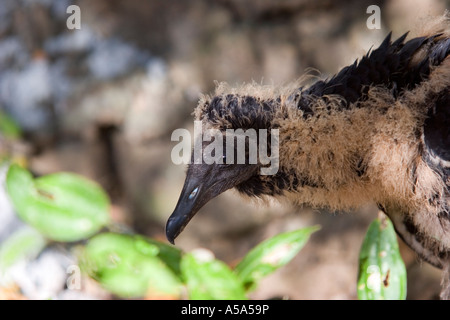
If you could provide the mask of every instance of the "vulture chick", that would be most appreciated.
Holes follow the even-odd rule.
[[[330,79],[318,81],[307,88],[299,87],[298,83],[279,88],[252,84],[236,88],[219,85],[213,95],[202,97],[195,111],[195,119],[200,121],[203,129],[218,129],[225,137],[227,129],[255,129],[278,130],[278,151],[279,168],[275,174],[261,174],[261,169],[268,164],[249,162],[248,153],[244,164],[196,163],[193,156],[177,206],[167,222],[166,233],[168,240],[172,243],[196,212],[207,202],[228,189],[235,188],[242,194],[252,197],[271,197],[287,199],[296,204],[340,210],[354,209],[371,202],[376,204],[392,221],[398,234],[422,259],[439,268],[449,268],[450,262],[450,57],[450,16],[447,14],[434,22],[422,36],[406,40],[407,34],[392,42],[390,33],[379,47],[343,69]],[[223,148],[223,158],[230,158],[229,150]],[[272,140],[268,138],[267,146],[270,150]]]

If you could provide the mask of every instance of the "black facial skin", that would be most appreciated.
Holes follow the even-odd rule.
[[[245,181],[257,174],[258,166],[246,164],[213,164],[209,165],[204,163],[202,164],[190,164],[188,168],[184,185],[175,210],[169,218],[166,225],[166,238],[173,244],[176,237],[182,232],[184,228],[196,213],[211,199]]]

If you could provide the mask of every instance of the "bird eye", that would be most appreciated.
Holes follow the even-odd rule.
[[[198,187],[196,187],[191,193],[188,198],[190,200],[192,200],[196,195],[198,191]]]

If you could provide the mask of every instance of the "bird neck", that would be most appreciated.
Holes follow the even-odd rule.
[[[390,191],[398,189],[397,184],[404,189],[409,189],[410,180],[405,167],[409,160],[404,159],[418,150],[417,141],[414,135],[414,124],[417,124],[417,118],[413,111],[406,109],[401,106],[392,106],[388,109],[384,106],[389,105],[389,93],[383,92],[379,97],[384,97],[383,101],[368,101],[361,105],[345,108],[338,102],[319,102],[308,117],[302,117],[301,110],[287,109],[285,116],[274,122],[279,126],[280,138],[280,177],[287,175],[295,176],[288,185],[286,195],[298,203],[304,203],[319,207],[328,207],[333,209],[342,210],[358,207],[369,202],[384,202]],[[399,192],[404,194],[409,191],[401,190]],[[395,163],[391,162],[396,158]]]

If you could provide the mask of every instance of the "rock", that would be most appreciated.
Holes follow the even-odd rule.
[[[68,267],[75,263],[73,257],[63,251],[53,248],[49,248],[43,251],[36,260],[31,261],[21,261],[9,269],[9,273],[14,282],[20,287],[23,294],[30,299],[53,299],[65,288],[68,275],[66,272]]]

